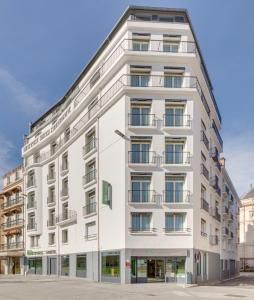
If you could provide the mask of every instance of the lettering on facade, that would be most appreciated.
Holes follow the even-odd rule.
[[[43,133],[32,142],[25,146],[24,148],[24,152],[25,152],[34,147],[37,143],[42,141],[43,140],[56,130],[59,126],[66,118],[70,113],[71,111],[71,106],[69,106],[67,110],[64,113],[57,121],[52,127],[45,132]]]

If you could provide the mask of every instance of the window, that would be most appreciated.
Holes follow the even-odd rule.
[[[68,211],[68,202],[67,202],[63,204],[62,207],[62,220],[67,220],[69,216]]]
[[[38,152],[34,154],[33,159],[34,163],[39,163],[40,161],[40,153]]]
[[[11,181],[10,176],[7,176],[7,184],[10,184]]]
[[[131,154],[130,160],[131,158],[131,163],[139,163],[146,164],[150,162],[152,160],[150,156],[151,152],[150,153],[151,143],[150,141],[132,141],[131,146],[131,150],[130,154]]]
[[[96,232],[96,222],[94,221],[86,224],[86,228],[85,239],[89,240],[94,239],[97,237]]]
[[[55,245],[55,233],[49,233],[48,238],[48,244],[51,245]]]
[[[102,277],[120,277],[120,253],[118,252],[113,252],[109,253],[102,253]]]
[[[189,158],[188,153],[183,151],[184,150],[185,142],[183,141],[175,141],[171,140],[173,141],[166,141],[165,148],[165,163],[168,164],[182,164],[187,163],[189,162]]]
[[[133,66],[131,66],[131,76],[130,74],[131,82],[131,86],[136,87],[148,87],[149,85],[150,75],[151,67]]]
[[[28,172],[27,183],[27,187],[30,187],[35,186],[35,175],[34,170],[32,170]]]
[[[54,155],[56,153],[57,149],[57,144],[55,141],[51,143],[50,147],[51,155]]]
[[[181,36],[177,35],[163,35],[163,51],[166,52],[170,52],[175,53],[179,52],[179,47],[181,39]]]
[[[131,178],[131,197],[130,201],[134,203],[143,203],[150,202],[152,201],[151,180],[151,176],[149,175],[145,175],[141,176],[137,175],[133,175]]]
[[[130,125],[135,126],[148,126],[153,125],[152,123],[153,119],[152,121],[151,109],[151,105],[133,105],[135,104],[131,105],[130,124]]]
[[[30,192],[29,194],[28,192],[27,199],[27,209],[34,208],[35,206],[35,194],[34,192]]]
[[[165,190],[165,202],[168,203],[184,203],[189,202],[189,194],[187,190],[184,190],[184,188],[185,176],[181,175],[166,175]]]
[[[68,229],[64,229],[66,230],[62,230],[62,243],[68,243]]]
[[[96,212],[96,205],[95,190],[93,190],[86,193],[86,203],[85,210],[84,214],[87,215],[91,214],[92,213]]]
[[[174,71],[173,69],[170,71],[165,71],[164,76],[164,87],[169,88],[182,88],[183,86],[183,70],[179,69],[180,70]]]
[[[55,178],[55,164],[53,163],[54,164],[50,164],[48,168],[48,180],[56,179]]]
[[[85,179],[85,183],[88,183],[96,179],[96,164],[94,160],[90,162],[86,165],[86,172]]]
[[[111,209],[112,207],[112,185],[108,182],[104,180],[102,182],[102,203],[106,205],[110,206]]]
[[[31,236],[30,239],[30,246],[31,248],[38,247],[39,243],[39,236],[37,235],[33,235],[35,236]]]
[[[86,154],[90,152],[91,151],[96,148],[96,137],[94,129],[93,131],[89,132],[86,136],[86,144],[84,148],[84,153]]]
[[[64,141],[67,142],[70,138],[70,128],[67,128],[64,133]]]
[[[68,178],[64,178],[62,181],[62,187],[61,196],[64,197],[68,196],[69,191],[68,188]]]
[[[100,78],[100,70],[99,70],[95,72],[90,81],[90,87],[91,89]]]
[[[201,235],[206,237],[207,236],[207,232],[205,231],[207,231],[206,226],[206,221],[203,219],[201,219]]]
[[[68,170],[68,153],[64,153],[62,156],[62,171],[64,171]]]
[[[64,276],[69,276],[69,257],[68,255],[64,255],[62,256],[61,257],[61,275]]]
[[[86,277],[87,260],[87,259],[86,255],[77,255],[76,258],[76,276],[79,277]]]
[[[132,38],[132,50],[135,51],[148,51],[149,46],[150,34],[143,34],[133,33]]]
[[[48,192],[48,204],[56,203],[55,202],[55,188],[56,187],[53,186],[49,187]]]
[[[186,213],[166,213],[166,221],[165,228],[167,232],[178,232],[185,231],[187,230],[186,225]]]
[[[180,127],[189,126],[189,120],[185,114],[184,116],[184,112],[185,108],[183,105],[175,106],[169,105],[171,106],[166,106],[165,115],[165,126],[170,127]]]
[[[35,213],[33,212],[29,213],[28,214],[28,220],[27,229],[30,230],[35,230],[36,228],[35,217]]]
[[[152,214],[150,213],[131,213],[131,226],[132,224],[131,231],[134,232],[151,231],[151,222]]]
[[[51,226],[55,226],[56,221],[55,216],[55,209],[50,209],[48,215],[48,224],[49,228]]]

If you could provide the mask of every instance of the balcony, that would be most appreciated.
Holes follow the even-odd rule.
[[[83,207],[83,216],[86,217],[88,216],[96,213],[96,209],[97,203],[95,202],[91,202],[93,203],[90,203]]]
[[[224,236],[228,236],[229,234],[229,229],[226,227],[222,227],[222,235]]]
[[[155,152],[153,151],[129,151],[128,154],[129,160],[129,164],[145,165],[154,164],[156,159]]]
[[[37,230],[37,223],[34,222],[36,221],[28,221],[27,228],[28,231]]]
[[[206,210],[204,211],[209,212],[209,203],[203,198],[201,198],[201,209]]]
[[[84,146],[83,147],[83,158],[87,157],[90,154],[94,153],[94,152],[96,149],[97,140],[94,138],[93,138]]]
[[[229,201],[229,203],[231,206],[234,202],[234,198],[232,194],[231,194],[228,201]]]
[[[222,189],[222,194],[225,198],[226,197],[229,195],[229,189],[227,185],[225,184],[223,184]]]
[[[201,165],[201,174],[204,175],[204,176],[209,182],[209,172],[203,163]]]
[[[224,215],[228,215],[229,211],[228,207],[224,206],[222,208],[222,214]]]
[[[85,186],[89,184],[95,183],[96,181],[96,169],[89,171],[88,173],[83,176],[83,186]]]
[[[157,124],[155,117],[155,114],[135,114],[132,113],[128,114],[128,123],[129,127],[147,128],[155,128]]]
[[[206,238],[208,235],[206,232],[201,231],[200,233],[201,235],[202,236]]]
[[[55,182],[56,178],[56,173],[54,172],[52,172],[47,175],[47,180],[48,184],[50,184],[54,182]]]
[[[214,121],[214,119],[212,123],[212,128],[214,131],[219,143],[221,147],[222,149],[223,147],[223,141],[221,137],[218,129]]]
[[[77,219],[77,212],[72,210],[67,210],[69,211],[66,211],[62,214],[57,217],[56,219],[56,223],[60,225],[61,226],[70,225],[68,224],[76,223]]]
[[[219,237],[216,235],[210,235],[210,244],[213,245],[218,245],[219,243]]]
[[[201,140],[204,144],[208,151],[209,151],[209,141],[204,131],[202,129],[201,131]]]
[[[145,42],[140,41],[142,40],[132,38],[134,39],[125,39],[121,45],[121,46],[124,50],[138,52],[138,53],[143,52],[149,52],[154,53],[161,52],[166,54],[168,53],[172,55],[178,55],[178,53],[187,54],[187,53],[191,54],[195,54],[197,51],[195,42],[189,41],[178,41],[172,42],[165,40],[161,40],[149,39]]]
[[[16,206],[20,206],[23,205],[23,197],[19,197],[15,198],[9,199],[2,204],[1,208],[4,210],[8,210],[13,209],[18,207]]]
[[[60,170],[61,176],[65,176],[69,171],[69,167],[68,163],[64,163],[66,164],[62,164]]]
[[[190,128],[191,126],[191,120],[190,115],[186,114],[187,115],[168,114],[164,114],[163,117],[163,124],[165,128],[173,129],[180,128]]]
[[[217,175],[213,175],[215,176],[211,176],[210,179],[210,186],[212,186],[216,191],[218,187],[218,185],[219,179]]]
[[[174,152],[166,151],[163,153],[164,159],[164,164],[167,165],[189,165],[190,163],[190,152]]]
[[[129,204],[145,205],[148,204],[156,204],[155,190],[129,190]]]
[[[221,214],[220,216],[218,207],[210,207],[210,215],[215,219],[220,222],[221,222]]]
[[[129,228],[130,233],[135,234],[154,234],[156,232],[156,228],[152,228],[148,226],[144,227],[133,227]]]
[[[3,231],[4,230],[8,230],[13,229],[17,227],[23,227],[24,223],[24,220],[22,219],[19,219],[15,220],[7,221],[7,222],[2,224]]]
[[[164,228],[165,235],[166,234],[188,234],[192,231],[191,230],[190,228],[180,227],[168,227]]]
[[[188,190],[165,190],[164,193],[164,199],[163,203],[166,204],[170,205],[171,204],[190,204],[190,191]]]
[[[13,251],[22,250],[24,249],[24,245],[23,241],[19,241],[21,242],[14,242],[3,244],[0,246],[0,251],[2,252]]]

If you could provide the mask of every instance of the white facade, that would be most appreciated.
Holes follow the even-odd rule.
[[[25,165],[25,192],[29,197],[34,195],[36,204],[26,212],[27,225],[26,246],[30,272],[79,276],[119,282],[142,282],[158,280],[172,280],[194,282],[221,279],[221,259],[238,260],[229,247],[222,247],[222,177],[219,155],[222,151],[222,142],[219,132],[221,121],[208,76],[187,13],[183,10],[132,7],[127,10],[94,57],[82,73],[64,99],[32,125],[22,151]]]

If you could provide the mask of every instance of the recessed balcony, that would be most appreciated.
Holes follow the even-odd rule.
[[[31,201],[28,200],[27,205],[27,210],[34,209],[37,207],[37,204],[35,200]]]
[[[47,183],[50,184],[55,182],[56,178],[56,173],[54,172],[50,173],[47,175]]]
[[[68,164],[63,164],[65,165],[61,165],[60,172],[61,176],[65,176],[69,171],[69,167]]]
[[[83,157],[84,159],[96,152],[97,148],[97,140],[98,139],[94,138],[92,139],[84,146],[83,147]]]
[[[90,171],[84,175],[82,181],[83,179],[83,187],[86,187],[92,185],[92,184],[96,183],[96,169]]]
[[[50,196],[48,197],[47,198],[47,204],[50,208],[50,206],[54,206],[56,204],[56,200],[55,196]]]
[[[37,230],[37,223],[34,222],[36,221],[28,221],[27,228],[28,232],[29,231]]]
[[[47,225],[48,229],[52,229],[56,227],[56,221],[55,217],[51,217],[47,222]]]
[[[95,202],[91,202],[93,203],[90,203],[83,207],[83,216],[86,217],[96,214],[97,211],[96,210],[97,203]]]

